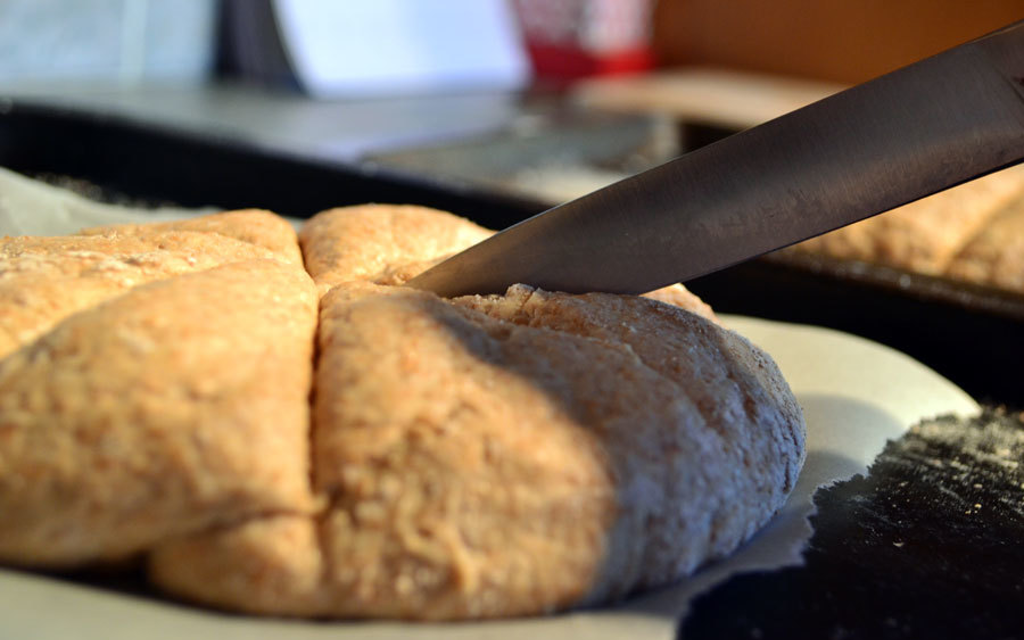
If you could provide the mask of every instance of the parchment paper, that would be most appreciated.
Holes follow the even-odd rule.
[[[171,220],[214,211],[213,207],[202,209],[185,209],[170,207],[143,210],[95,202],[70,191],[32,180],[18,173],[0,167],[0,235],[59,235],[73,233],[85,227],[145,221]]]

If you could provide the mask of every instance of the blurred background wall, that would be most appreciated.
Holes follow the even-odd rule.
[[[540,54],[556,73],[572,76],[630,71],[656,66],[708,65],[846,83],[860,82],[1023,18],[1024,0],[504,0],[525,19],[530,54]],[[251,79],[287,84],[280,78],[290,73],[275,32],[272,9],[286,0],[0,0],[0,80],[116,79],[126,83],[148,80],[204,80],[215,69],[225,74],[225,53],[256,62],[242,65]],[[305,6],[321,2],[324,10],[336,11],[344,0],[300,0]],[[447,0],[413,0],[406,9],[420,11]],[[378,7],[383,0],[358,0],[350,6]],[[644,42],[620,42],[625,34]],[[567,56],[569,67],[552,56]]]
[[[1024,18],[1024,0],[659,0],[654,17],[654,49],[661,65],[706,64],[848,83],[864,81]]]
[[[212,67],[218,0],[0,0],[0,80],[115,80],[129,83],[147,80],[196,80],[205,78]]]

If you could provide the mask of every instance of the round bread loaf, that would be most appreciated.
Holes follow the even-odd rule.
[[[677,284],[644,297],[603,294],[567,295],[514,285],[504,295],[445,299],[400,285],[434,263],[492,233],[447,213],[416,207],[374,205],[327,211],[310,221],[301,233],[303,272],[295,232],[265,211],[232,212],[179,223],[103,228],[64,238],[0,240],[0,363],[0,562],[22,566],[71,567],[143,556],[155,586],[189,601],[256,614],[349,618],[462,619],[535,614],[608,601],[678,579],[741,545],[778,510],[793,487],[805,454],[802,412],[771,358],[719,324],[708,306]]]
[[[708,311],[681,288],[667,295],[706,315],[651,299],[606,294],[566,295],[515,285],[505,295],[444,300],[430,293],[395,286],[439,258],[487,235],[448,214],[419,208],[374,206],[335,210],[318,216],[300,233],[307,268],[326,295],[322,297],[313,407],[313,490],[327,500],[321,513],[273,515],[162,542],[150,554],[149,569],[154,583],[185,598],[232,610],[285,615],[459,619],[533,614],[606,601],[681,578],[708,561],[730,553],[779,510],[796,480],[804,455],[804,425],[800,410],[772,359],[742,337],[717,325]],[[430,252],[396,250],[395,237],[406,247],[431,246]]]

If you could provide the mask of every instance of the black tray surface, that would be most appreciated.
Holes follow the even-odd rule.
[[[888,638],[1020,638],[1024,636],[1024,503],[1024,427],[1020,415],[989,411],[971,419],[944,417],[922,423],[886,447],[865,476],[842,482],[816,493],[815,532],[804,555],[805,566],[738,576],[698,598],[681,626],[679,636],[688,640],[742,638],[776,639],[805,638],[879,639]]]

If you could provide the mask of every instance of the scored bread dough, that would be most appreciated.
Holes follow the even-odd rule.
[[[425,208],[377,205],[330,210],[309,221],[298,240],[288,224],[263,211],[234,212],[168,224],[103,227],[60,238],[8,238],[0,241],[0,328],[7,331],[0,371],[0,563],[31,567],[65,568],[142,557],[153,585],[183,599],[241,612],[314,617],[461,619],[535,614],[607,601],[678,579],[737,548],[779,509],[794,484],[804,457],[804,422],[791,392],[768,355],[718,324],[709,307],[679,285],[642,297],[605,294],[567,295],[515,285],[504,295],[445,299],[400,285],[427,267],[493,233],[454,216]]]
[[[566,295],[515,285],[505,295],[448,299],[397,285],[440,258],[490,234],[449,214],[413,207],[369,206],[333,210],[315,217],[300,233],[306,265],[322,293],[312,421],[313,490],[325,498],[326,508],[314,514],[273,514],[161,541],[149,554],[149,574],[157,586],[187,599],[232,610],[283,615],[457,619],[533,614],[603,602],[681,578],[710,560],[730,553],[776,513],[793,487],[804,456],[805,429],[800,409],[772,359],[746,340],[703,315],[652,299],[606,294]],[[666,294],[703,311],[684,289]]]

